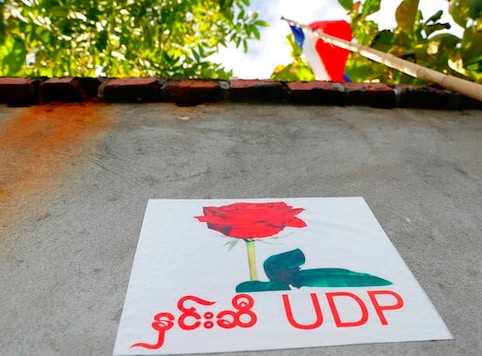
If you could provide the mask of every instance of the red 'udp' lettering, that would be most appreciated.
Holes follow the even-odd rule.
[[[311,296],[312,304],[314,308],[316,319],[312,324],[301,324],[297,322],[294,318],[289,298],[287,294],[283,294],[282,297],[283,303],[285,310],[286,315],[289,322],[293,327],[304,330],[309,330],[317,328],[321,326],[323,322],[323,317],[321,309],[317,295],[314,292],[309,295]]]
[[[338,327],[356,327],[364,325],[368,320],[368,310],[361,298],[354,294],[349,292],[333,292],[331,293],[326,293],[326,297],[334,319],[335,325]],[[359,320],[353,321],[342,321],[341,317],[335,302],[335,297],[342,297],[349,298],[357,303],[359,307],[361,312],[361,316]]]
[[[384,314],[384,310],[395,310],[400,309],[404,306],[404,301],[400,295],[393,291],[387,290],[378,290],[376,291],[368,291],[368,294],[382,325],[388,325],[388,322]],[[395,304],[387,305],[380,305],[376,295],[387,295],[395,297],[396,302]]]

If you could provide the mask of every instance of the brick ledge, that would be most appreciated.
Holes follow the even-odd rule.
[[[279,103],[302,105],[364,106],[387,109],[394,108],[451,109],[482,109],[482,102],[438,87],[429,86],[353,83],[338,83],[322,81],[302,82],[282,82],[270,80],[245,80],[235,79],[227,81],[194,79],[130,78],[115,78],[109,79],[69,77],[63,78],[24,78],[2,77],[0,81],[0,102],[12,106],[26,106],[56,102],[71,102],[94,101],[115,103],[126,102],[172,102],[180,106],[189,106],[212,102]]]

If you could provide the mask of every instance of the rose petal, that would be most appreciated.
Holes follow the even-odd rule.
[[[294,217],[289,220],[289,222],[288,220],[286,226],[292,227],[296,227],[300,228],[308,226],[307,225],[304,221],[296,217]]]
[[[195,217],[200,221],[208,223],[208,228],[222,233],[227,236],[246,239],[251,238],[262,238],[272,236],[280,232],[286,227],[306,227],[306,222],[295,216],[305,210],[302,208],[294,208],[283,202],[254,203],[244,202],[240,202],[218,207],[209,206],[203,208],[204,215]]]

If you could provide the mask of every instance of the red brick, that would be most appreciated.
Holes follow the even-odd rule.
[[[397,106],[397,97],[394,88],[386,84],[378,83],[340,83],[344,88],[346,95],[346,101],[347,105],[368,106],[372,107],[389,109]]]
[[[11,78],[8,77],[4,78],[0,78],[0,102],[8,104],[10,106],[20,107],[29,106],[37,103],[37,97],[38,79],[24,78]]]
[[[398,85],[400,92],[400,107],[409,108],[441,109],[457,109],[459,106],[459,99],[458,95],[442,88],[426,86],[412,85],[408,85]]]
[[[313,81],[309,82],[290,82],[286,84],[290,94],[290,102],[294,104],[325,105],[344,105],[345,101],[345,94],[340,86],[326,81]]]
[[[78,102],[88,100],[97,95],[97,89],[101,83],[97,78],[75,78],[67,77],[65,78],[54,78],[44,81],[40,86],[40,103],[57,102]]]
[[[81,77],[76,79],[79,81],[84,93],[87,97],[88,99],[97,98],[98,94],[99,86],[100,88],[101,81],[99,78],[87,77]]]
[[[154,102],[161,101],[161,81],[156,78],[123,78],[121,79],[110,79],[103,86],[103,92],[102,94],[104,101],[111,102]]]
[[[213,102],[221,100],[221,90],[219,81],[209,80],[202,80],[186,79],[184,80],[171,80],[163,87],[164,96],[168,102],[173,102],[179,106],[192,106],[208,102]]]
[[[474,99],[475,98],[468,97],[464,95],[460,95],[459,102],[459,109],[477,109],[482,110],[482,101]]]
[[[284,86],[279,82],[271,80],[238,80],[230,80],[229,99],[238,102],[286,102],[288,98],[288,93]]]

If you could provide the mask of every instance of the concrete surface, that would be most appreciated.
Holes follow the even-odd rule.
[[[0,306],[0,355],[108,355],[112,352],[144,211],[148,198],[237,198],[363,196],[453,334],[455,340],[447,341],[361,345],[252,353],[260,355],[482,355],[482,111],[429,111],[400,109],[384,110],[361,107],[329,107],[216,104],[181,109],[171,104],[82,105],[44,106],[19,109],[0,107]]]

